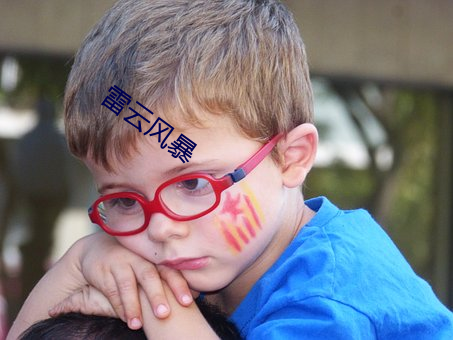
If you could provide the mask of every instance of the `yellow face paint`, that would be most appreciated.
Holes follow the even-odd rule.
[[[252,191],[246,183],[240,183],[241,188],[244,192],[233,194],[227,190],[224,203],[220,212],[216,219],[223,236],[233,252],[238,253],[242,251],[243,247],[249,243],[257,234],[262,227],[263,219],[263,214],[255,196]]]

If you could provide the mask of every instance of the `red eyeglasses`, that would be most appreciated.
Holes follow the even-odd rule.
[[[87,212],[92,222],[97,224],[108,234],[116,236],[125,236],[137,234],[147,229],[152,213],[161,213],[176,221],[186,221],[199,218],[209,213],[219,205],[222,192],[248,175],[272,150],[282,136],[280,133],[264,145],[250,158],[239,166],[232,172],[220,178],[215,178],[208,174],[202,173],[192,173],[176,177],[160,185],[156,191],[154,200],[148,201],[142,195],[131,192],[124,192],[109,194],[101,197],[94,202]]]

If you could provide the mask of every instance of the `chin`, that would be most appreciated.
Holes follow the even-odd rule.
[[[185,274],[183,274],[187,281],[191,289],[200,292],[215,292],[220,290],[226,287],[231,281],[223,280],[217,276],[216,280],[211,277],[203,277],[201,276],[195,277],[195,275]]]

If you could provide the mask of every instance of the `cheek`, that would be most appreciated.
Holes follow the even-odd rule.
[[[136,254],[153,263],[158,263],[158,253],[151,251],[148,243],[142,239],[142,232],[141,234],[130,236],[120,236],[116,238],[120,244],[129,250]]]
[[[246,183],[241,183],[242,192],[238,192],[234,193],[227,191],[220,211],[214,220],[217,228],[233,253],[238,254],[255,239],[262,229],[264,222],[264,216],[254,193]]]

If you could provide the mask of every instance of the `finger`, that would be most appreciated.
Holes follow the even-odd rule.
[[[182,272],[163,266],[157,266],[160,275],[165,281],[168,285],[176,298],[181,305],[185,306],[189,306],[193,301],[193,299],[191,291],[186,280],[181,273]]]
[[[163,288],[161,278],[156,268],[153,264],[147,262],[133,268],[140,286],[143,288],[150,303],[154,314],[158,318],[163,319],[169,316],[170,312],[169,304]]]
[[[124,268],[118,269],[112,268],[112,274],[115,280],[117,288],[126,320],[130,329],[138,329],[142,327],[142,323],[141,308],[139,300],[138,291],[138,287],[134,272],[131,266],[126,267],[128,268]]]
[[[125,317],[125,312],[117,284],[117,283],[112,273],[107,271],[103,273],[102,284],[98,287],[105,296],[109,301],[118,317],[127,323],[126,315]]]

